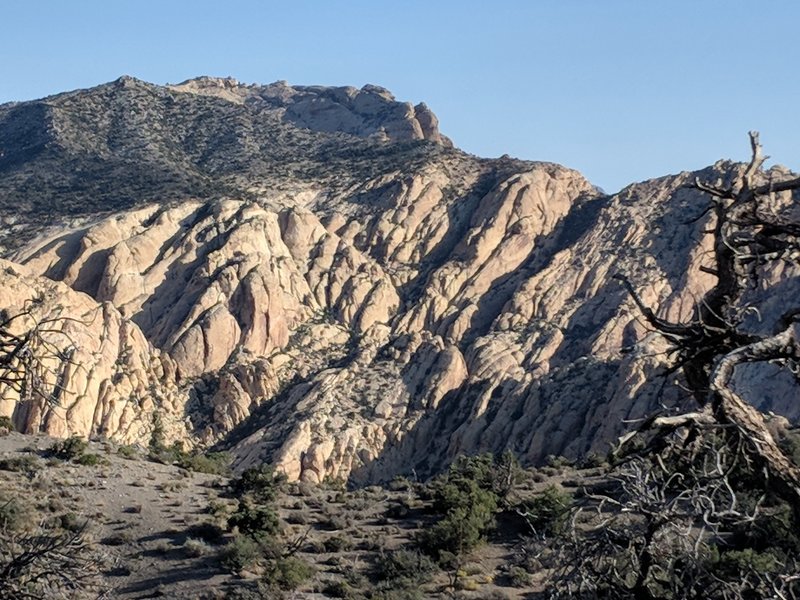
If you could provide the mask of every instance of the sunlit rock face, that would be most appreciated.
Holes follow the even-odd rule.
[[[239,468],[267,460],[293,479],[349,478],[358,483],[388,479],[398,473],[433,473],[458,454],[511,449],[530,464],[553,454],[601,452],[627,425],[661,405],[676,406],[689,401],[673,376],[660,378],[668,361],[663,340],[646,329],[614,273],[626,272],[646,302],[669,320],[690,319],[695,302],[715,281],[706,271],[709,243],[705,198],[683,186],[697,176],[710,180],[728,177],[738,166],[729,163],[633,185],[613,196],[604,195],[575,171],[550,163],[479,159],[452,148],[429,108],[398,102],[382,87],[340,88],[241,85],[233,80],[202,78],[163,88],[126,77],[106,86],[0,108],[0,195],[5,262],[0,263],[0,306],[14,313],[36,301],[36,315],[58,317],[54,345],[75,351],[69,365],[53,362],[57,402],[46,402],[0,387],[0,408],[21,430],[100,436],[146,444],[157,421],[170,441],[230,449]],[[750,292],[754,327],[770,328],[800,289],[797,260],[764,272],[764,284]],[[739,372],[736,386],[756,404],[794,418],[800,409],[797,381],[758,366]],[[772,199],[778,205],[791,203],[785,194]]]

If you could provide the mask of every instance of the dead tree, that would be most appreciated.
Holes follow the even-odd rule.
[[[744,303],[745,292],[760,277],[759,269],[775,261],[786,260],[796,264],[800,255],[800,221],[776,207],[775,194],[800,190],[800,177],[772,181],[763,170],[764,157],[757,132],[750,132],[751,160],[740,171],[731,186],[722,186],[697,179],[688,186],[705,194],[710,201],[703,214],[711,213],[712,226],[705,234],[713,236],[712,264],[703,266],[703,270],[716,276],[716,283],[697,304],[691,322],[678,323],[659,318],[654,310],[645,304],[625,274],[616,275],[626,288],[649,326],[670,342],[675,371],[682,371],[687,385],[698,405],[698,410],[683,415],[651,418],[635,431],[620,439],[619,450],[638,433],[647,432],[660,439],[679,428],[685,429],[684,439],[691,440],[709,427],[723,426],[746,441],[748,453],[755,469],[762,473],[776,493],[794,507],[800,517],[800,467],[787,458],[766,426],[762,414],[736,393],[731,384],[735,369],[746,363],[773,363],[792,370],[796,375],[800,356],[800,297],[795,305],[787,307],[771,334],[755,334],[742,325],[748,311],[758,310]]]
[[[744,600],[750,598],[798,599],[800,591],[795,537],[790,533],[782,539],[779,534],[783,508],[771,504],[765,494],[755,494],[741,474],[749,465],[744,444],[732,447],[719,427],[712,434],[696,439],[691,456],[672,446],[672,454],[639,456],[622,464],[610,474],[601,491],[587,490],[576,503],[566,537],[540,550],[551,569],[548,590],[551,598],[603,598],[622,600],[652,600],[664,598]]]
[[[23,403],[54,407],[59,405],[70,369],[83,368],[73,360],[77,347],[64,326],[70,321],[86,325],[83,321],[63,315],[60,307],[47,307],[40,296],[27,301],[17,312],[6,309],[0,310],[0,397],[12,397]]]
[[[50,598],[102,597],[101,568],[106,560],[88,539],[84,531],[85,525],[76,531],[57,530],[41,524],[34,531],[10,531],[5,528],[0,529],[0,597],[18,600]]]

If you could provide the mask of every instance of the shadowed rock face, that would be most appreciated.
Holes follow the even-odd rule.
[[[611,275],[626,271],[648,303],[670,319],[688,319],[697,298],[714,283],[701,269],[708,249],[706,199],[681,186],[698,175],[708,180],[728,176],[739,166],[730,163],[634,185],[613,196],[603,196],[577,172],[549,163],[476,159],[449,146],[428,108],[399,103],[383,88],[244,86],[233,81],[203,78],[164,88],[124,78],[114,83],[37,102],[0,107],[0,203],[24,199],[20,212],[6,212],[6,261],[0,265],[0,306],[17,308],[32,294],[44,294],[40,309],[77,316],[69,330],[86,372],[69,373],[57,407],[35,406],[0,388],[0,410],[28,430],[102,435],[147,443],[156,412],[172,438],[231,449],[241,466],[269,460],[293,478],[349,477],[360,483],[390,478],[398,472],[434,472],[458,453],[510,448],[532,464],[551,454],[602,452],[628,419],[640,418],[661,404],[677,405],[687,401],[679,386],[654,376],[666,365],[663,343],[640,325],[636,310]],[[754,402],[797,417],[797,381],[770,379],[765,369],[747,369],[737,384]],[[751,292],[761,327],[769,327],[800,289],[796,262],[766,274],[773,285]],[[57,224],[43,228],[45,210]],[[179,173],[180,183],[162,174]]]

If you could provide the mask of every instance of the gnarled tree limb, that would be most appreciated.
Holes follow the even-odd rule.
[[[714,216],[713,228],[706,233],[713,235],[713,265],[703,265],[703,270],[717,276],[716,283],[697,304],[691,323],[675,323],[659,318],[654,310],[645,304],[628,278],[621,274],[615,276],[624,286],[649,325],[673,344],[678,352],[676,361],[681,367],[689,387],[702,409],[682,415],[653,417],[642,423],[636,431],[620,438],[619,445],[624,446],[639,432],[658,430],[667,435],[679,428],[698,429],[714,424],[734,429],[747,441],[749,457],[757,463],[778,494],[794,506],[800,522],[800,468],[784,454],[766,426],[762,415],[730,387],[736,367],[747,362],[797,362],[800,358],[800,308],[789,309],[779,320],[777,332],[769,336],[752,334],[739,326],[747,307],[742,300],[747,282],[757,276],[754,265],[779,259],[788,251],[800,251],[800,224],[772,214],[764,214],[760,199],[770,193],[800,190],[800,178],[764,184],[758,183],[766,157],[763,153],[757,132],[750,132],[751,158],[733,188],[723,188],[697,180],[688,186],[712,196],[710,207]]]

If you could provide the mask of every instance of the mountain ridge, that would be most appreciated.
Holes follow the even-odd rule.
[[[39,293],[45,297],[41,310],[81,316],[68,329],[86,348],[77,348],[86,371],[71,370],[61,392],[66,414],[0,389],[0,413],[12,415],[20,430],[107,436],[128,443],[147,443],[157,414],[169,437],[191,445],[230,449],[240,468],[267,460],[294,479],[349,478],[357,484],[386,479],[402,472],[434,473],[459,454],[511,449],[530,465],[552,454],[602,453],[628,422],[662,407],[679,408],[688,402],[679,382],[659,382],[655,376],[666,368],[662,342],[643,326],[627,293],[612,276],[622,270],[635,282],[637,292],[666,319],[689,319],[695,302],[714,281],[704,269],[709,221],[702,194],[685,186],[696,179],[725,181],[742,167],[729,162],[631,185],[616,194],[604,194],[575,171],[551,163],[473,157],[451,146],[421,109],[398,102],[382,87],[248,86],[205,77],[162,88],[125,77],[107,85],[63,95],[52,126],[62,141],[48,148],[42,137],[19,141],[42,110],[36,103],[25,104],[34,115],[19,125],[19,105],[0,107],[0,148],[17,148],[0,159],[0,204],[6,214],[0,225],[5,245],[0,306],[18,310]],[[739,377],[754,403],[797,419],[800,411],[786,400],[798,392],[796,382],[781,380],[760,392],[771,373],[755,370]],[[780,299],[755,289],[751,298],[766,327],[777,318],[782,299],[800,292],[797,268],[764,274],[780,286]],[[790,193],[776,195],[775,208],[791,206]],[[22,198],[17,214],[7,211]]]

